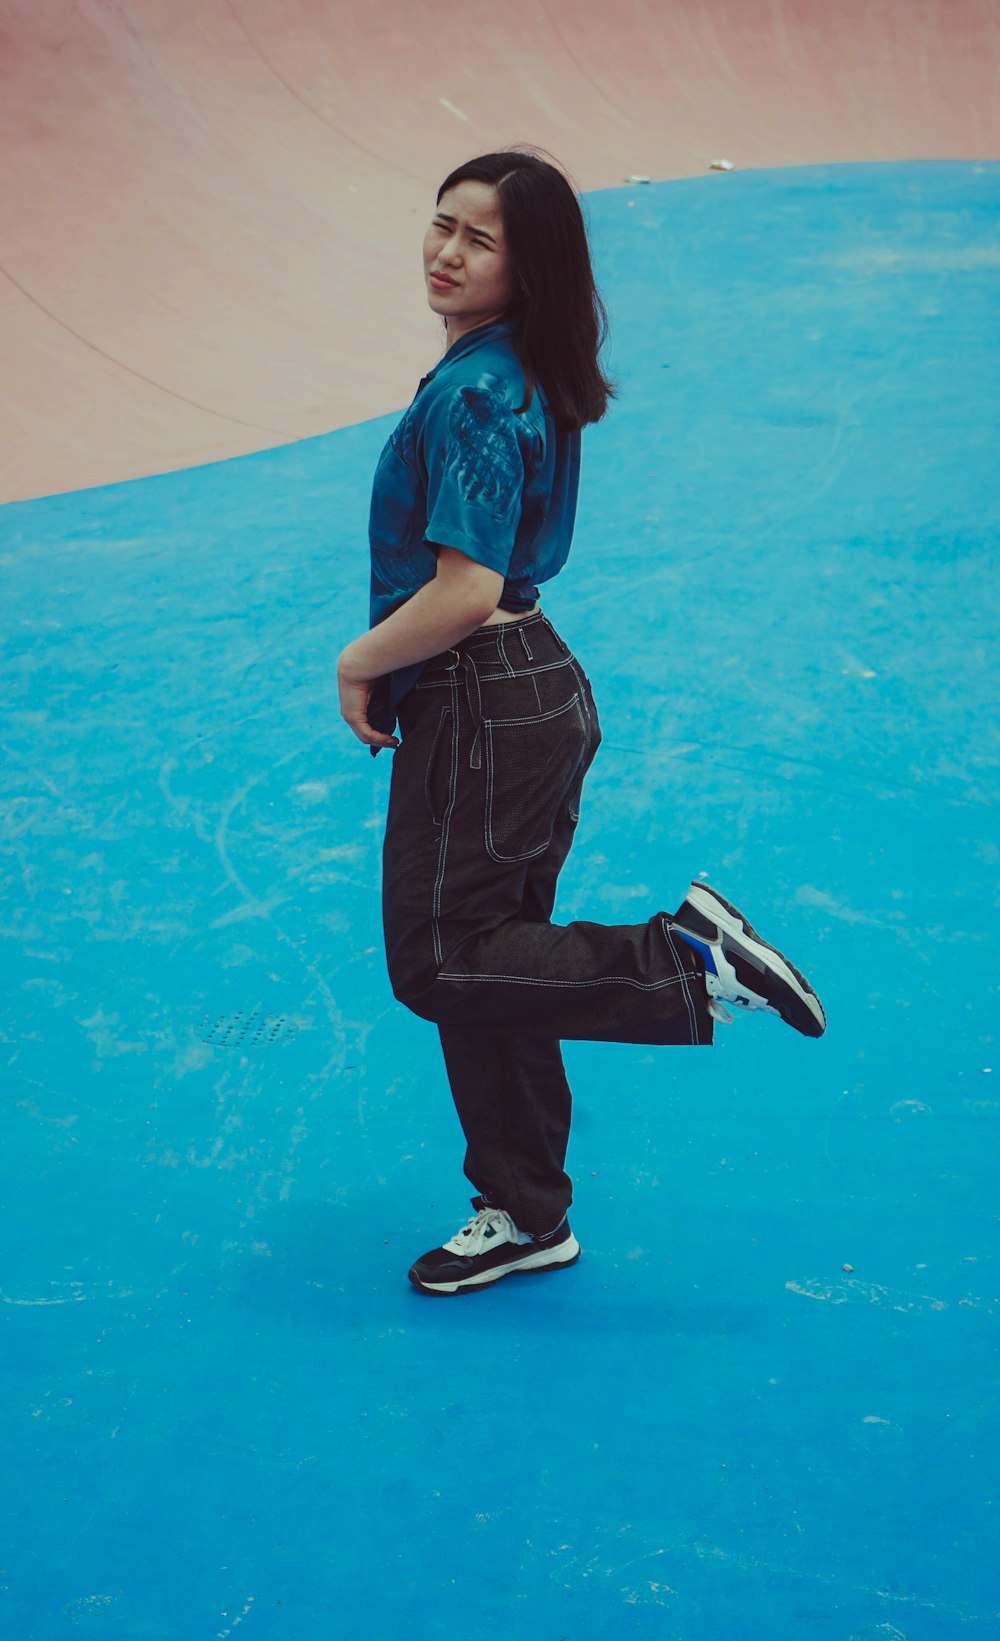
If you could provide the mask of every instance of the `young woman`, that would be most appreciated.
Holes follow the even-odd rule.
[[[485,155],[457,168],[443,182],[422,251],[428,302],[444,321],[448,351],[426,376],[379,458],[371,506],[371,629],[344,649],[338,667],[342,716],[371,752],[395,748],[384,851],[383,908],[388,969],[396,998],[439,1028],[447,1074],[467,1143],[465,1172],[477,1191],[474,1216],[456,1236],[416,1261],[409,1277],[424,1292],[449,1295],[482,1288],[512,1273],[564,1268],[580,1256],[566,1216],[573,1192],[565,1167],[572,1104],[559,1044],[562,1038],[678,1045],[709,1044],[724,1002],[774,1013],[805,1035],[819,1037],[827,1024],[819,1000],[798,969],[754,932],[742,913],[706,884],[693,884],[679,910],[636,925],[551,924],[556,884],[577,824],[582,783],[601,739],[591,687],[581,665],[538,607],[538,588],[567,562],[576,510],[581,428],[605,415],[612,390],[598,363],[605,325],[577,196],[559,168],[521,150]]]

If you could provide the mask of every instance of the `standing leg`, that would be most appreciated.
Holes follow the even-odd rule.
[[[452,1094],[467,1143],[464,1172],[486,1202],[507,1211],[520,1229],[540,1236],[558,1225],[572,1204],[572,1183],[565,1169],[573,1104],[559,1039],[515,1032],[493,1032],[472,1026],[441,1026],[439,1031]],[[548,923],[553,912],[558,877],[567,857],[576,829],[583,781],[601,740],[595,709],[591,709],[590,744],[575,788],[560,808],[546,853],[530,865],[519,916],[527,922]]]
[[[564,1167],[570,1130],[571,1098],[558,1039],[487,1031],[468,1026],[444,1026],[439,1029],[452,1094],[467,1143],[464,1172],[486,1202],[507,1211],[519,1228],[534,1235],[544,1235],[558,1225],[572,1203],[572,1185]]]

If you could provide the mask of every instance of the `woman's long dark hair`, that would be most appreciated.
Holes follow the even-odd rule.
[[[586,228],[574,188],[559,168],[533,151],[519,148],[478,156],[452,171],[438,191],[437,204],[449,189],[468,179],[496,187],[517,290],[506,316],[515,323],[514,345],[526,378],[525,410],[530,402],[535,381],[544,385],[558,427],[573,431],[602,419],[616,390],[601,368],[599,355],[608,333],[607,313],[594,281]]]

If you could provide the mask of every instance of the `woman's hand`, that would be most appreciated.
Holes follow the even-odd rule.
[[[377,749],[386,748],[396,749],[400,744],[398,738],[384,734],[373,728],[368,722],[367,711],[374,684],[374,680],[358,677],[356,667],[352,667],[349,645],[339,658],[337,672],[341,715],[358,739],[364,744]]]

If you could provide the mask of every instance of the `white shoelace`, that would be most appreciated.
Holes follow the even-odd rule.
[[[495,1208],[485,1208],[478,1211],[450,1241],[444,1244],[445,1249],[467,1257],[473,1257],[483,1252],[484,1248],[503,1241],[518,1245],[532,1239],[520,1232],[506,1211]]]

